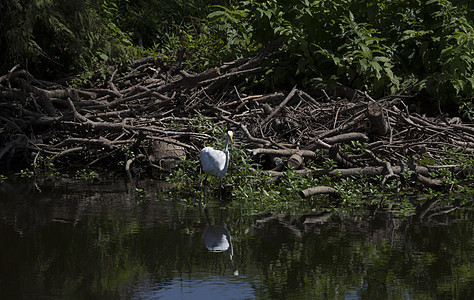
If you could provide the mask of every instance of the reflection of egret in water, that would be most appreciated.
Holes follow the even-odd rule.
[[[212,225],[209,223],[209,226],[205,230],[203,236],[205,245],[208,250],[212,252],[223,252],[229,250],[229,257],[230,265],[233,271],[233,275],[239,275],[238,269],[234,267],[233,258],[233,251],[231,237],[228,231],[225,227],[225,223],[223,226],[217,225]],[[208,216],[207,208],[206,210],[206,216]],[[221,212],[221,220],[222,218],[222,210]],[[209,222],[209,218],[207,217],[208,221]]]

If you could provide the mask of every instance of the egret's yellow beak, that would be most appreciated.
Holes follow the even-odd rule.
[[[230,139],[231,143],[233,143],[233,132],[232,131],[228,131],[228,133],[227,133]]]

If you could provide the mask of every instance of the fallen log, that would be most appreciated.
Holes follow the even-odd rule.
[[[303,198],[307,198],[318,194],[327,194],[332,195],[339,196],[339,194],[336,189],[326,186],[316,186],[318,187],[314,187],[306,189],[299,191],[299,195]]]
[[[322,139],[322,141],[327,144],[332,145],[339,143],[345,143],[353,141],[366,142],[370,141],[367,135],[363,133],[354,132],[350,132],[348,133],[341,134],[334,136]]]
[[[296,154],[291,155],[287,162],[290,167],[294,169],[298,169],[303,166],[304,160],[304,158],[300,155],[298,153],[294,153]]]
[[[263,154],[275,156],[290,156],[294,154],[297,154],[303,157],[312,158],[316,158],[319,156],[313,151],[308,150],[292,149],[275,149],[261,148],[258,148],[250,150],[253,156],[260,155],[258,154]]]

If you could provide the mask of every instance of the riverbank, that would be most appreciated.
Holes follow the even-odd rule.
[[[179,62],[167,66],[158,56],[142,59],[126,67],[97,71],[85,77],[72,78],[64,82],[48,82],[36,79],[26,70],[15,68],[0,78],[1,97],[2,146],[0,153],[0,163],[4,169],[17,169],[20,177],[46,177],[65,172],[73,173],[87,181],[99,176],[123,176],[131,180],[138,177],[166,177],[175,184],[177,193],[198,195],[203,177],[198,160],[199,150],[205,146],[222,147],[224,129],[233,129],[235,142],[231,149],[232,158],[226,185],[227,196],[237,198],[248,195],[265,204],[262,198],[281,199],[281,195],[296,196],[306,199],[322,199],[331,205],[347,200],[361,202],[356,199],[385,194],[396,196],[412,190],[430,200],[447,193],[465,194],[472,190],[474,157],[474,126],[446,114],[431,118],[408,110],[410,98],[402,92],[374,100],[368,93],[343,87],[330,90],[319,89],[303,90],[296,86],[286,91],[276,91],[253,86],[248,76],[268,72],[262,63],[278,49],[279,41],[270,44],[255,56],[230,62],[198,74],[192,74],[180,69]],[[404,199],[396,199],[401,205]]]

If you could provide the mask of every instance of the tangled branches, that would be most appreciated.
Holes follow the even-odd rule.
[[[442,186],[444,182],[429,177],[431,172],[444,168],[456,173],[465,172],[461,163],[445,163],[446,152],[456,152],[460,160],[472,155],[474,147],[474,127],[446,115],[430,118],[409,112],[402,94],[390,96],[375,100],[362,91],[342,88],[329,92],[322,90],[306,92],[296,86],[288,92],[282,91],[258,94],[246,94],[246,78],[253,74],[266,72],[261,63],[278,49],[280,40],[270,44],[254,57],[234,61],[201,73],[193,74],[179,69],[179,63],[167,69],[160,59],[148,58],[137,61],[126,70],[118,69],[97,73],[107,78],[101,85],[91,84],[81,88],[36,79],[25,70],[16,67],[0,78],[0,164],[6,167],[34,161],[40,156],[61,166],[93,166],[125,171],[131,177],[133,166],[157,168],[163,170],[173,166],[173,161],[180,156],[196,154],[210,136],[205,132],[199,132],[192,122],[197,114],[221,127],[231,126],[237,131],[238,139],[251,154],[277,177],[289,166],[301,173],[335,176],[349,176],[362,173],[368,176],[382,175],[384,182],[397,177],[405,170],[411,170],[418,180],[429,186]],[[301,192],[304,197],[321,192],[332,193],[324,188]],[[328,158],[334,162],[333,168],[315,168]],[[309,169],[309,161],[317,162]],[[415,163],[424,160],[423,166]],[[275,166],[274,161],[283,162]]]

